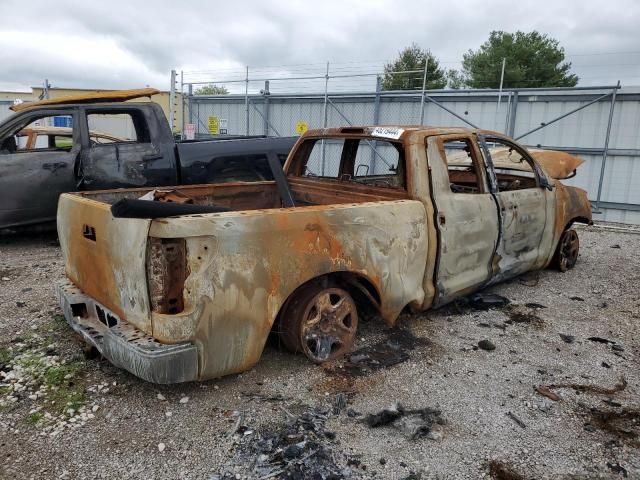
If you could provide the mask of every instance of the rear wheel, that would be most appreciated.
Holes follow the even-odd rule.
[[[280,326],[280,337],[285,347],[294,352],[302,352],[312,361],[316,363],[322,363],[336,359],[350,351],[355,339],[358,322],[357,308],[350,294],[344,289],[333,286],[324,287],[312,284],[301,288],[288,302],[282,314]]]
[[[562,272],[564,272],[574,267],[577,261],[579,250],[579,240],[577,232],[573,229],[569,229],[564,231],[560,238],[556,251],[554,255],[553,263],[556,268]]]

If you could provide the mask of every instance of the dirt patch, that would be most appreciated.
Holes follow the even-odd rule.
[[[506,464],[495,460],[493,460],[488,463],[490,477],[495,480],[525,480],[525,477]]]
[[[522,324],[531,325],[539,328],[544,325],[544,321],[540,317],[533,313],[529,312],[514,310],[509,310],[507,313],[510,319],[505,322],[507,324]]]

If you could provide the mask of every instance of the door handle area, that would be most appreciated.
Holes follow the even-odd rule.
[[[444,214],[445,213],[439,213],[438,216],[438,220],[440,225],[445,225],[446,223],[446,218]]]
[[[163,155],[161,154],[147,154],[142,156],[142,160],[146,162],[147,161],[151,161],[158,160],[163,158]]]
[[[53,172],[61,168],[66,168],[67,164],[64,162],[58,162],[54,163],[44,163],[43,165],[43,169],[52,171]]]

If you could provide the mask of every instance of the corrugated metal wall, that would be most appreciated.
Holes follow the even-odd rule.
[[[499,108],[497,92],[468,91],[450,92],[428,92],[442,107],[428,100],[424,104],[424,124],[442,126],[469,126],[444,109],[449,110],[481,128],[499,131],[516,137],[589,103],[612,90],[603,89],[577,90],[547,90],[503,92]],[[640,225],[640,88],[618,89],[612,122],[607,162],[602,184],[601,205],[602,213],[594,216],[599,219]],[[612,96],[608,96],[567,117],[519,140],[526,145],[547,148],[561,148],[581,156],[587,162],[579,169],[576,177],[565,182],[587,189],[591,200],[596,200]],[[327,126],[387,124],[420,124],[421,102],[419,93],[404,94],[383,92],[378,98],[373,93],[329,95],[327,106]],[[296,135],[296,124],[303,121],[311,128],[321,128],[324,124],[324,95],[261,95],[249,96],[249,134]],[[208,117],[213,116],[228,120],[228,134],[247,134],[247,114],[244,96],[229,95],[212,97],[189,97],[185,121],[196,124],[197,133],[207,134]]]

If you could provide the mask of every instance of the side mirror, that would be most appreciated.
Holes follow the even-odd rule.
[[[556,186],[547,179],[548,178],[542,177],[541,180],[541,187],[542,187],[550,191],[554,191],[553,190],[555,187]]]

